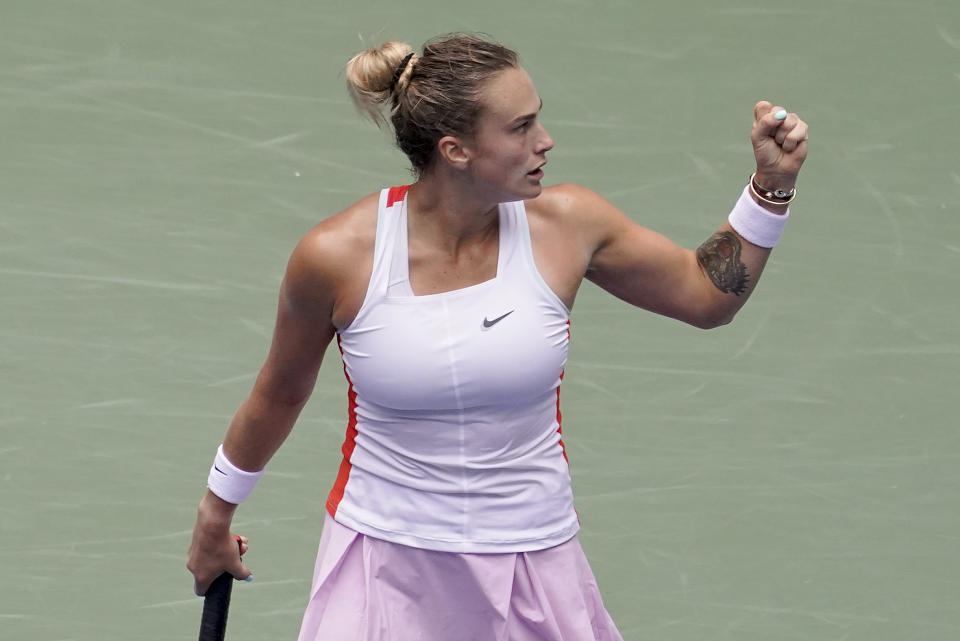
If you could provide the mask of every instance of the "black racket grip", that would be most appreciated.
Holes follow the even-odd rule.
[[[234,578],[231,574],[225,572],[212,582],[205,595],[199,637],[199,641],[224,641],[229,606]]]

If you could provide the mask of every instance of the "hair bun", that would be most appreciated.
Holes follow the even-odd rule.
[[[349,93],[357,107],[379,123],[384,119],[380,108],[390,100],[395,85],[403,87],[404,77],[409,78],[409,71],[412,66],[409,62],[395,81],[394,77],[404,59],[414,53],[413,48],[408,44],[397,41],[389,41],[375,49],[369,49],[354,56],[346,65],[346,79]]]

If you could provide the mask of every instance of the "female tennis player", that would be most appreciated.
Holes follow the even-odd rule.
[[[635,223],[599,195],[576,185],[541,186],[548,153],[555,145],[540,119],[541,97],[513,51],[482,37],[458,34],[429,41],[419,53],[397,41],[358,54],[347,65],[348,90],[360,109],[381,123],[389,121],[417,176],[414,184],[373,193],[314,227],[294,249],[280,290],[279,308],[271,348],[252,390],[239,409],[216,456],[200,506],[188,560],[198,595],[224,570],[241,580],[249,575],[230,533],[231,518],[291,429],[310,394],[327,345],[336,337],[347,377],[349,409],[342,464],[326,503],[327,511],[300,640],[561,641],[622,639],[607,611],[576,535],[579,528],[560,423],[559,392],[568,350],[570,310],[584,277],[633,305],[707,329],[729,322],[753,291],[786,221],[798,173],[806,155],[808,126],[796,115],[767,102],[756,103],[751,135],[757,165],[724,223],[697,250],[688,250]]]

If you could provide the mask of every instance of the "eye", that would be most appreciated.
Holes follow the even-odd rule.
[[[530,127],[531,123],[529,120],[523,122],[515,128],[515,132],[516,131],[520,133],[525,133]]]

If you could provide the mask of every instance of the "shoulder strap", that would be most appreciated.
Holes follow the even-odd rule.
[[[405,236],[405,228],[400,224],[405,220],[405,216],[400,215],[406,207],[404,197],[408,186],[386,188],[381,191],[378,209],[377,225],[372,273],[365,300],[362,307],[366,307],[372,300],[385,296],[388,288],[396,245],[397,235],[401,233]]]
[[[552,289],[548,286],[538,269],[534,257],[532,242],[527,213],[523,200],[500,204],[501,212],[505,214],[501,216],[501,243],[508,243],[503,247],[508,252],[504,255],[505,271],[512,270],[525,274],[549,301],[565,314],[569,315],[569,310]]]

